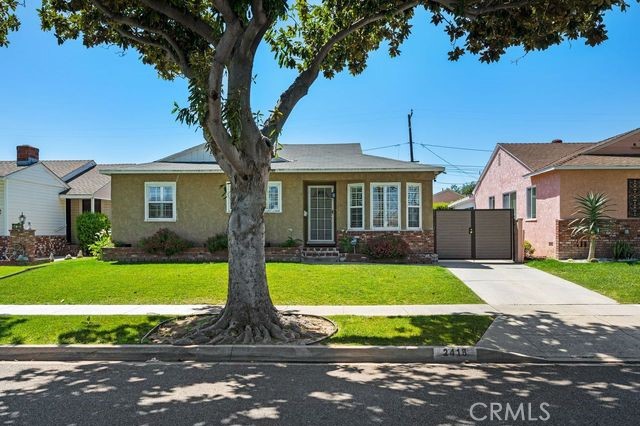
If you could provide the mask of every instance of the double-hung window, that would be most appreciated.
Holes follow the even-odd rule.
[[[421,199],[421,183],[407,183],[407,229],[421,229],[421,220],[422,216],[421,207],[422,204]]]
[[[400,183],[371,183],[371,221],[372,229],[377,230],[396,230],[400,228]]]
[[[176,201],[176,182],[147,182],[145,185],[145,220],[151,222],[171,222],[176,221],[177,216]]]
[[[364,204],[364,184],[360,183],[356,184],[348,184],[348,228],[351,230],[362,230],[365,228],[364,217],[364,213],[365,209]]]
[[[266,197],[266,204],[265,213],[282,213],[282,183],[279,181],[275,181],[273,182],[268,182]],[[226,201],[226,212],[229,213],[231,212],[231,185],[228,181],[226,184],[226,191],[225,195]]]
[[[527,219],[534,219],[537,217],[536,215],[537,205],[536,207],[537,195],[537,190],[535,186],[526,188],[526,207]]]
[[[514,218],[517,218],[517,214],[516,210],[517,202],[516,193],[515,191],[503,194],[503,208],[506,209],[512,209]]]
[[[490,196],[488,199],[488,208],[491,209],[495,209],[495,196]]]

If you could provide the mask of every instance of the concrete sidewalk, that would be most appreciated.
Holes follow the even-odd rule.
[[[173,315],[177,316],[216,313],[220,312],[222,306],[212,305],[0,305],[0,315]],[[282,305],[277,307],[281,312],[300,313],[319,315],[350,315],[373,316],[399,316],[460,314],[479,315],[494,315],[499,313],[493,308],[485,304],[463,304],[461,305],[372,305],[338,306],[328,305],[306,306]]]

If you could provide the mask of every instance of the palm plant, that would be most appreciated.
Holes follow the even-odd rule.
[[[596,193],[590,192],[585,196],[575,196],[576,208],[574,215],[578,217],[570,222],[569,226],[572,232],[572,236],[581,236],[589,239],[589,250],[587,259],[590,263],[595,258],[595,254],[597,238],[608,226],[612,217],[606,213],[610,211],[609,206],[609,200],[604,193]]]

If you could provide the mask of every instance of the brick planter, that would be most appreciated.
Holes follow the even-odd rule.
[[[437,254],[430,254],[426,253],[422,254],[418,253],[413,253],[403,258],[393,259],[374,259],[365,254],[355,253],[343,253],[340,257],[341,262],[354,263],[370,263],[393,264],[435,264],[438,262],[438,258]]]
[[[340,231],[336,234],[339,241],[345,236],[349,238],[358,237],[361,243],[366,244],[367,240],[370,239],[382,236],[392,236],[401,238],[408,244],[412,253],[423,254],[434,254],[434,231]]]
[[[169,262],[182,263],[189,263],[226,262],[229,254],[225,251],[210,253],[206,248],[200,247],[189,248],[184,252],[172,256],[168,256],[161,254],[152,254],[146,253],[143,249],[135,247],[118,247],[103,249],[103,261],[116,261],[124,263],[165,263]],[[300,262],[301,254],[301,249],[298,247],[265,247],[265,255],[267,261],[291,262]]]
[[[612,258],[612,247],[615,242],[620,241],[626,241],[635,249],[636,256],[640,255],[640,219],[615,219],[607,230],[598,237],[596,248],[596,257],[607,258]],[[588,254],[588,239],[579,240],[580,238],[571,236],[571,231],[569,227],[570,220],[556,220],[556,257],[559,259],[577,259],[586,258]]]
[[[71,246],[68,244],[65,236],[36,236],[36,257],[49,257],[52,252],[56,256],[64,256],[68,254],[76,255],[78,251],[76,246]]]

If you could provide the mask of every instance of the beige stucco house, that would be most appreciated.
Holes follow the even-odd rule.
[[[569,224],[574,217],[576,196],[592,192],[605,193],[610,201],[610,216],[614,219],[607,230],[600,238],[596,254],[600,257],[611,257],[611,245],[617,241],[627,241],[635,247],[636,254],[640,254],[640,128],[594,143],[568,143],[558,140],[547,143],[502,143],[497,145],[479,180],[474,193],[476,209],[513,208],[516,218],[522,218],[524,222],[525,239],[531,242],[536,251],[534,255],[558,258],[576,258],[587,257],[587,240],[572,237]]]
[[[305,246],[335,246],[344,235],[366,237],[392,232],[405,237],[414,251],[433,253],[432,183],[443,167],[413,163],[363,154],[359,144],[288,145],[284,146],[272,163],[265,216],[267,245],[280,245],[290,237],[300,240]],[[229,207],[225,196],[227,179],[204,144],[151,163],[105,168],[100,171],[111,178],[113,238],[117,243],[135,245],[161,228],[168,228],[196,244],[202,244],[210,237],[227,231]]]

